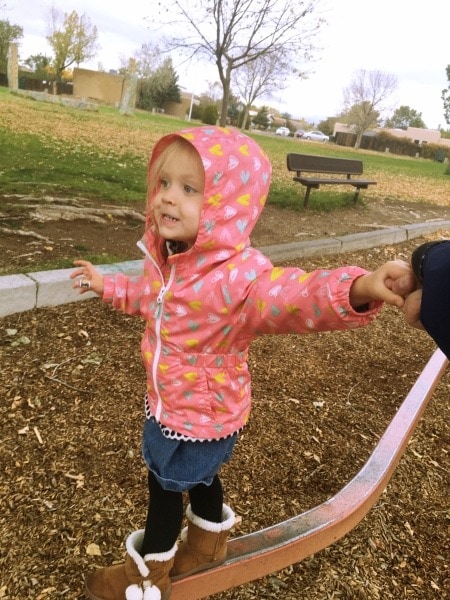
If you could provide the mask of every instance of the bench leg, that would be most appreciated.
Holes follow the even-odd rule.
[[[304,199],[304,207],[307,207],[308,205],[309,198],[310,194],[311,188],[310,186],[307,186]]]
[[[360,189],[361,188],[356,188],[356,190],[353,200],[355,205],[357,202],[359,197]]]

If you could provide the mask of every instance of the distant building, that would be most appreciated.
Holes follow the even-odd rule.
[[[379,128],[365,132],[369,135],[376,135],[376,133],[383,131],[400,138],[410,138],[415,144],[420,145],[429,143],[434,144],[450,146],[450,139],[442,138],[439,130],[434,130],[422,128],[409,127],[405,130],[399,129]],[[333,134],[334,137],[339,133],[354,133],[354,129],[352,127],[342,123],[335,123]]]
[[[79,68],[73,69],[73,95],[80,98],[87,98],[96,100],[103,103],[116,106],[120,105],[124,87],[125,76],[111,71],[109,73]],[[199,100],[189,92],[181,92],[181,102],[165,102],[161,108],[165,114],[178,117],[183,119],[190,115],[191,108],[191,103],[195,104],[199,104]]]
[[[73,73],[73,95],[76,97],[93,99],[110,105],[119,106],[122,96],[125,77],[122,75],[91,70],[86,69],[74,68]]]
[[[176,102],[170,101],[164,102],[162,107],[165,114],[178,117],[178,118],[183,119],[187,118],[191,115],[192,109],[192,105],[199,105],[200,103],[199,99],[191,92],[181,91],[180,95],[181,97],[181,102]]]

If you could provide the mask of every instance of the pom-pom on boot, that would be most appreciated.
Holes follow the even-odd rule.
[[[193,512],[190,504],[185,512],[188,519],[188,526],[183,530],[179,547],[176,553],[174,563],[170,576],[175,580],[221,564],[225,561],[227,554],[227,545],[228,535],[235,522],[235,515],[231,508],[224,504],[222,510],[222,523],[217,523],[208,521],[197,516]]]
[[[171,592],[171,584],[169,573],[173,565],[176,549],[176,545],[168,552],[149,554],[142,557],[138,551],[142,546],[144,535],[144,529],[132,533],[126,540],[126,546],[127,554],[125,563],[123,563],[100,569],[89,574],[86,580],[85,589],[86,596],[92,600],[169,600]]]

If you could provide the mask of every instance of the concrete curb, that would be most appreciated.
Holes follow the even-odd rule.
[[[393,227],[332,238],[328,238],[261,247],[259,249],[274,262],[323,255],[343,253],[386,245],[392,245],[450,228],[450,219]],[[43,307],[54,306],[96,297],[94,293],[86,293],[81,296],[73,288],[69,276],[73,269],[54,270],[0,277],[0,317]],[[128,275],[135,275],[142,271],[143,260],[138,260],[106,265],[99,265],[99,269],[103,274],[118,272],[122,272]]]
[[[47,92],[42,92],[27,90],[23,90],[19,89],[12,92],[17,96],[32,98],[37,101],[46,102],[88,111],[98,111],[98,104],[78,98],[69,98],[64,96],[54,95]]]

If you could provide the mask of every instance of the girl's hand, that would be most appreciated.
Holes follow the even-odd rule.
[[[75,260],[74,265],[80,267],[71,273],[70,278],[73,279],[79,278],[73,284],[73,289],[79,289],[79,293],[82,294],[89,291],[92,291],[101,296],[103,293],[104,286],[103,281],[103,277],[95,267],[90,262],[81,260]]]
[[[401,308],[404,304],[405,299],[416,287],[417,283],[410,265],[404,261],[397,260],[387,262],[372,273],[362,276],[355,280],[350,290],[350,303],[354,309],[374,301],[383,301],[391,305]]]

